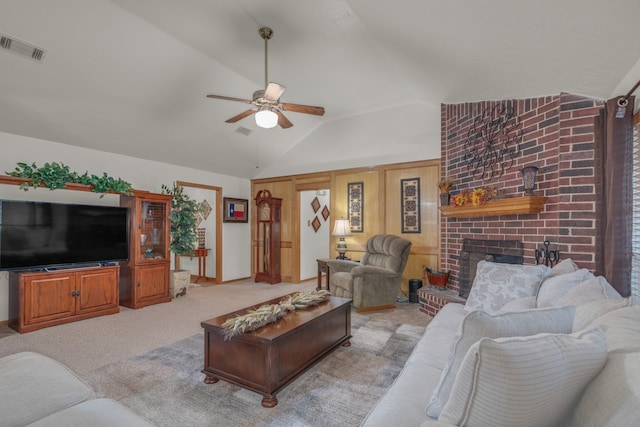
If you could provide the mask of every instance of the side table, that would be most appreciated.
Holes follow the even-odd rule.
[[[204,279],[206,280],[206,258],[211,248],[199,248],[194,250],[195,254],[198,258],[198,276],[194,279],[194,283],[197,283],[199,280]]]
[[[322,273],[326,273],[326,290],[329,291],[330,289],[330,271],[328,263],[329,259],[317,259],[317,267],[318,271],[317,276],[317,290],[322,289]]]

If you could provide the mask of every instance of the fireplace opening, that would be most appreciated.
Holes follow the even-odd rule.
[[[477,263],[482,260],[513,264],[522,264],[524,260],[524,249],[521,241],[511,240],[494,240],[474,239],[464,238],[460,258],[459,297],[467,298],[471,289],[476,273],[477,267]]]

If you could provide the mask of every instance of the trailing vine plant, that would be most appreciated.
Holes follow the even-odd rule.
[[[85,184],[91,186],[93,192],[102,193],[100,197],[103,197],[105,193],[112,192],[127,195],[132,195],[134,190],[130,183],[119,178],[113,178],[105,173],[101,176],[93,175],[89,175],[87,171],[81,175],[76,172],[71,171],[68,166],[58,162],[46,163],[42,167],[38,167],[35,163],[30,164],[19,162],[13,172],[4,172],[11,176],[23,178],[30,180],[20,184],[20,188],[26,191],[31,187],[36,188],[44,186],[51,190],[65,188],[67,183]]]

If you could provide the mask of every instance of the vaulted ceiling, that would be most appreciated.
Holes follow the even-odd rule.
[[[527,2],[508,0],[308,0],[0,0],[0,32],[46,50],[41,64],[0,48],[0,131],[247,178],[439,157],[441,103],[533,97],[568,92],[604,99],[626,93],[640,77],[640,2],[636,0],[540,0]],[[269,79],[287,87],[281,101],[322,106],[327,110],[323,117],[287,112],[293,128],[258,129],[252,116],[230,125],[225,120],[247,109],[246,104],[205,98],[210,93],[247,99],[264,86],[264,43],[257,33],[261,26],[270,26],[275,32],[269,43]]]

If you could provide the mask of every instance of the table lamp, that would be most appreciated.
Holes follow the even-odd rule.
[[[350,223],[348,219],[341,218],[335,221],[334,228],[332,234],[334,236],[339,236],[339,241],[337,245],[336,249],[339,254],[338,259],[346,259],[345,254],[347,250],[347,246],[344,237],[351,235]]]

